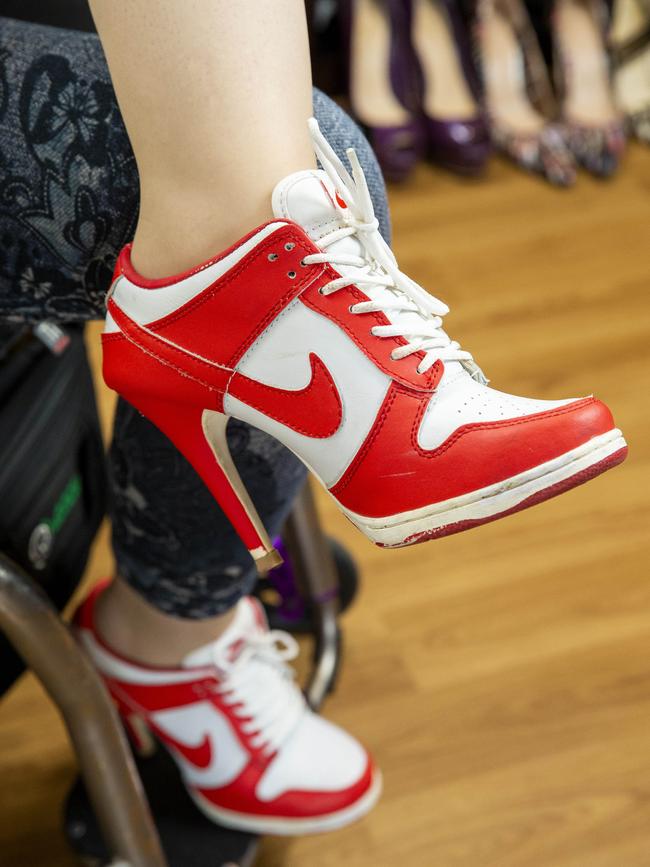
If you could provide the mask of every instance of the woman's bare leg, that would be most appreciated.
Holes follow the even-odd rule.
[[[306,122],[312,111],[312,89],[304,0],[89,0],[139,169],[140,185],[140,213],[132,251],[134,266],[148,278],[172,275],[205,260],[272,216],[270,198],[274,185],[289,173],[315,165]],[[127,655],[155,664],[177,664],[190,649],[217,637],[230,623],[230,612],[204,621],[184,620],[158,613],[119,579],[102,598],[98,614],[100,627],[108,642]]]
[[[141,209],[133,247],[133,263],[147,278],[172,275],[210,257],[271,216],[270,194],[277,181],[291,172],[313,166],[314,160],[305,122],[311,114],[311,77],[304,0],[89,0],[139,170],[141,189]]]

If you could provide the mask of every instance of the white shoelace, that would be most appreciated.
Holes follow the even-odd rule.
[[[442,328],[442,319],[449,311],[447,305],[430,294],[400,270],[390,248],[381,235],[363,170],[353,147],[346,151],[352,167],[352,177],[321,132],[316,119],[310,118],[309,125],[314,150],[321,165],[347,207],[341,210],[341,218],[346,225],[329,233],[316,243],[324,252],[305,256],[304,264],[327,264],[346,267],[346,275],[329,282],[319,290],[325,296],[352,284],[369,288],[369,295],[378,286],[382,297],[352,305],[351,313],[384,312],[392,322],[388,325],[374,326],[370,332],[379,337],[403,337],[407,343],[391,352],[391,358],[398,360],[420,351],[426,353],[417,370],[424,374],[437,360],[461,362],[473,377],[485,380],[470,353],[461,349],[459,343],[450,339]],[[355,236],[365,255],[353,255],[328,248],[349,236]]]
[[[248,720],[240,726],[245,733],[253,735],[250,739],[251,746],[263,749],[268,754],[275,752],[294,728],[304,714],[306,707],[305,699],[295,683],[293,670],[287,663],[298,655],[298,644],[290,634],[276,629],[249,637],[234,662],[228,659],[228,647],[215,646],[213,656],[215,665],[224,675],[218,691],[225,705],[240,705],[232,710],[233,714]]]

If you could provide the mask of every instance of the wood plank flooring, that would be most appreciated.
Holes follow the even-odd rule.
[[[542,398],[596,393],[610,404],[629,441],[630,455],[624,466],[558,499],[496,523],[423,546],[388,553],[371,547],[341,518],[325,496],[318,497],[328,529],[350,547],[363,568],[364,592],[346,619],[346,659],[340,686],[325,712],[366,741],[384,771],[385,793],[374,813],[359,825],[330,836],[265,842],[259,867],[538,867],[650,867],[650,417],[650,151],[631,146],[624,170],[609,184],[582,177],[573,191],[556,191],[495,159],[483,182],[466,182],[424,166],[405,187],[391,190],[395,248],[404,270],[450,304],[449,331],[472,351],[497,388]],[[0,707],[0,863],[5,867],[72,867],[60,830],[60,803],[75,769],[60,720],[34,679],[26,676]],[[111,571],[106,530],[97,542],[87,580]]]

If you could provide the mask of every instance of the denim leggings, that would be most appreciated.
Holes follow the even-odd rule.
[[[95,35],[0,18],[0,318],[16,322],[54,320],[64,323],[103,318],[105,295],[119,248],[131,238],[136,222],[139,197],[136,164],[118,109],[100,43]],[[111,533],[118,573],[150,603],[166,613],[186,618],[205,618],[222,613],[253,588],[256,577],[250,556],[198,476],[170,442],[128,404],[119,400],[109,456]],[[302,464],[272,437],[233,419],[228,426],[229,445],[239,472],[269,532],[277,535],[306,476]],[[314,112],[323,131],[339,155],[353,145],[361,159],[384,238],[389,238],[388,210],[381,172],[366,140],[351,119],[323,93],[314,90]]]

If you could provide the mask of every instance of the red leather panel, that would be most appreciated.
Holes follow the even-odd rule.
[[[417,444],[417,435],[428,398],[394,384],[389,390],[374,427],[342,479],[331,489],[331,493],[346,507],[367,517],[380,517],[424,507],[502,481],[559,456],[614,427],[611,413],[600,401],[590,398],[550,411],[523,418],[463,426],[435,450],[425,451]]]
[[[120,333],[102,334],[104,380],[108,386],[119,393],[128,401],[137,403],[138,395],[167,401],[172,400],[180,405],[187,403],[207,409],[223,410],[223,398],[228,372],[224,371],[210,383],[201,378],[192,379],[181,367],[173,366],[156,353],[155,348],[143,348]]]
[[[229,394],[297,432],[313,438],[326,438],[332,436],[340,426],[342,419],[342,405],[337,388],[328,369],[316,354],[310,353],[310,359],[312,375],[310,383],[302,390],[287,390],[275,388],[258,382],[238,373],[234,374],[228,389]]]
[[[222,409],[225,390],[231,374],[231,370],[212,365],[177,349],[141,328],[127,316],[110,300],[107,309],[122,331],[102,335],[104,379],[109,387],[117,391],[127,399],[140,392],[150,398],[158,398],[179,403],[191,403],[209,409]]]
[[[369,758],[365,771],[356,783],[344,790],[334,791],[293,790],[287,791],[270,801],[262,801],[250,796],[266,767],[258,767],[263,760],[259,757],[255,763],[249,764],[238,778],[230,785],[211,790],[199,789],[213,804],[245,814],[279,816],[290,818],[317,816],[344,809],[359,800],[371,787],[373,780],[373,764]]]
[[[299,264],[303,257],[317,250],[299,226],[290,224],[273,233],[217,281],[193,299],[167,316],[148,326],[153,331],[179,344],[192,347],[192,351],[210,360],[233,367],[261,333],[288,303],[323,273],[318,266],[304,267]],[[291,251],[285,250],[285,244],[295,244]],[[277,254],[277,259],[269,261],[268,254]]]

